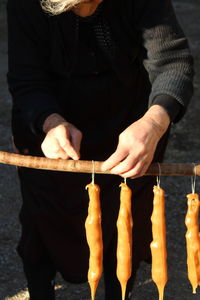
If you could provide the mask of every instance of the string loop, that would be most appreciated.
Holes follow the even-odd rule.
[[[195,163],[192,164],[194,165],[193,172],[194,174],[191,178],[191,184],[192,190],[192,194],[195,194],[196,180],[196,167]]]
[[[92,160],[92,184],[94,184],[95,178],[95,161]]]
[[[161,171],[161,166],[159,162],[158,161],[157,165],[158,163],[159,175],[157,175],[157,185],[160,189],[160,185]]]

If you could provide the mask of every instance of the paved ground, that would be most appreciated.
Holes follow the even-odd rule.
[[[26,283],[23,276],[20,262],[15,250],[16,245],[19,237],[20,231],[18,220],[18,213],[20,208],[21,200],[15,168],[10,166],[6,166],[0,165],[0,300],[27,300]],[[186,116],[181,122],[173,127],[171,138],[166,157],[166,162],[173,162],[196,163],[200,161],[200,123],[199,119],[200,111],[200,6],[200,0],[176,0],[174,3],[178,16],[186,34],[189,38],[196,65],[195,88],[193,99]],[[187,279],[185,244],[185,229],[184,220],[186,209],[186,200],[185,195],[191,191],[191,183],[190,178],[182,177],[177,178],[173,177],[161,178],[161,184],[166,191],[167,195],[167,210],[166,208],[167,222],[168,258],[169,272],[169,278],[165,293],[165,300],[195,300],[200,299],[200,287],[196,295],[192,295],[191,287]],[[7,56],[6,37],[5,8],[5,0],[0,0],[0,150],[11,151],[10,116],[10,110],[11,104],[6,85]],[[158,299],[157,290],[151,280],[150,267],[146,265],[142,265],[134,288],[134,295],[132,299],[137,300],[147,300]],[[90,299],[88,287],[86,284],[78,286],[64,284],[58,275],[57,282],[57,299],[83,300]],[[96,299],[97,300],[103,300],[103,285],[101,282]],[[200,191],[200,185],[197,178],[197,191]]]

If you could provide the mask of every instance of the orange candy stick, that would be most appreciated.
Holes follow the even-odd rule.
[[[185,222],[187,229],[186,236],[187,258],[188,274],[188,278],[192,286],[194,295],[196,293],[196,289],[200,283],[200,246],[199,225],[198,221],[199,211],[199,207],[200,203],[198,194],[194,193],[192,193],[187,195],[188,202],[187,200],[188,208],[187,213],[185,218]]]
[[[121,187],[120,200],[120,206],[117,223],[118,234],[117,253],[117,277],[121,285],[122,293],[122,299],[125,299],[126,288],[127,282],[131,275],[132,269],[132,228],[133,224],[131,208],[131,202],[132,192],[130,188],[124,183],[119,186]]]
[[[167,282],[168,277],[167,272],[167,260],[166,239],[166,235],[165,212],[165,205],[164,190],[158,186],[154,186],[154,191],[153,210],[151,218],[152,224],[152,228],[153,240],[150,246],[152,255],[152,278],[156,285],[158,289],[159,295],[159,300],[163,300],[164,294],[164,289]]]
[[[102,238],[101,219],[100,194],[100,189],[98,185],[91,183],[86,186],[86,189],[88,189],[89,196],[89,200],[88,215],[85,224],[86,232],[86,236],[90,251],[89,265],[88,276],[88,281],[90,286],[91,292],[91,299],[94,300],[96,292],[97,287],[102,274],[103,264],[103,243]]]

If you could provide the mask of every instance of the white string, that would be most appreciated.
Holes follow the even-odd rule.
[[[92,160],[92,184],[94,184],[95,178],[95,161]]]
[[[191,178],[192,193],[193,195],[195,193],[196,181],[196,166],[193,162],[194,168],[194,174]]]
[[[127,179],[128,178],[124,177],[124,184],[127,184]]]
[[[157,185],[160,189],[160,183],[161,171],[161,167],[159,161],[158,163],[159,175],[157,175]]]

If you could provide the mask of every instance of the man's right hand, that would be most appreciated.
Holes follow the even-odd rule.
[[[80,130],[78,130],[75,126],[68,122],[61,116],[55,113],[50,115],[45,121],[43,127],[43,131],[47,134],[41,146],[43,152],[46,157],[51,158],[57,159],[59,158],[63,159],[67,159],[71,158],[77,161],[80,157],[80,147],[82,138],[82,134]]]

